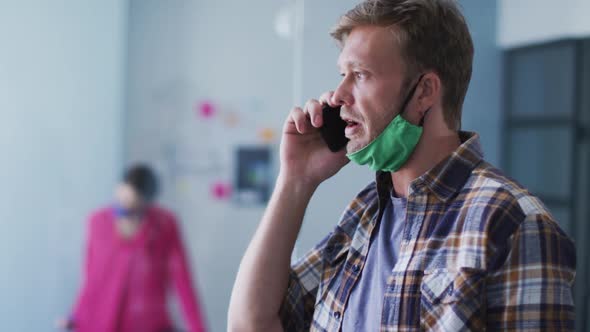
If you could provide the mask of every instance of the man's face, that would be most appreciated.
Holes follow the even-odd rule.
[[[333,95],[333,102],[342,104],[341,117],[349,123],[345,131],[346,137],[350,139],[346,149],[348,153],[355,152],[366,146],[379,135],[397,114],[402,102],[400,92],[404,79],[405,72],[403,63],[393,31],[389,28],[371,26],[355,27],[345,40],[343,48],[338,60],[338,65],[343,79]]]

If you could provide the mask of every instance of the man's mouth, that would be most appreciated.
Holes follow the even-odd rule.
[[[345,120],[346,124],[347,122],[347,127],[353,127],[358,125],[358,122],[357,122],[350,120]]]
[[[346,116],[343,116],[342,118],[346,123],[348,128],[349,127],[353,127],[358,125],[359,123],[356,121]]]
[[[343,120],[346,122],[345,135],[347,137],[350,139],[356,133],[360,127],[360,123],[348,118],[344,117],[343,116]]]

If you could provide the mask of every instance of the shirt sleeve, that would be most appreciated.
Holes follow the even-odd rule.
[[[574,331],[574,306],[572,294],[572,287],[575,275],[576,261],[575,247],[573,242],[547,214],[527,215],[505,243],[506,247],[497,249],[502,259],[498,269],[489,273],[487,281],[487,294],[488,303],[487,314],[488,330],[501,331]]]
[[[321,278],[321,275],[323,267],[322,252],[325,246],[328,236],[321,242],[293,265],[290,272],[287,291],[280,310],[280,316],[283,327],[286,332],[297,331],[309,331],[314,311],[316,297]]]
[[[188,327],[191,332],[201,332],[206,331],[205,322],[198,299],[197,292],[193,285],[185,250],[178,229],[176,221],[172,217],[171,228],[171,245],[170,260],[169,264],[170,272],[176,293],[181,303],[184,316]]]

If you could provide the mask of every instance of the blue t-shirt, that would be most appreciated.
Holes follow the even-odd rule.
[[[402,234],[405,222],[407,199],[399,198],[391,195],[391,203],[386,206],[381,220],[373,233],[364,268],[359,279],[351,292],[343,318],[342,332],[365,331],[379,331],[383,298],[385,291],[387,280],[398,259],[401,244]]]

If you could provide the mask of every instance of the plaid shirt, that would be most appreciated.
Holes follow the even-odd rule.
[[[521,186],[484,161],[477,134],[462,132],[461,137],[463,144],[447,159],[411,183],[407,199],[407,212],[399,258],[388,279],[381,312],[381,331],[421,331],[546,330],[557,331],[574,330],[574,308],[571,290],[575,274],[575,246],[562,230],[542,202]],[[377,179],[360,192],[347,208],[333,231],[292,267],[287,292],[280,310],[281,320],[286,331],[340,331],[343,314],[354,315],[354,308],[345,307],[350,294],[363,271],[372,232],[388,201],[392,185],[390,173],[377,173]]]

